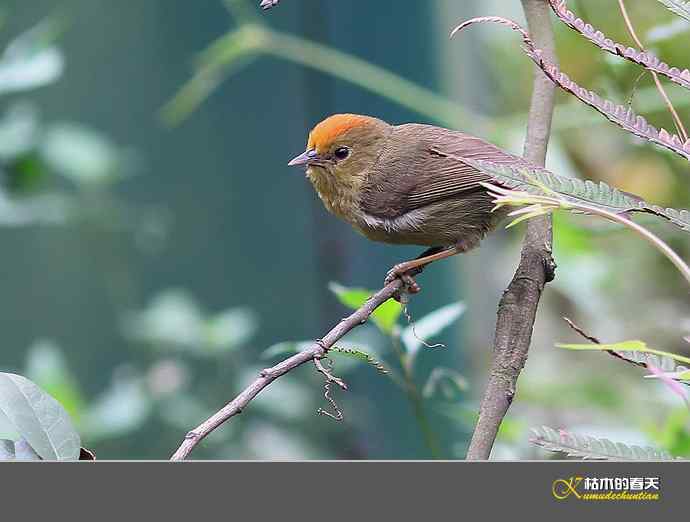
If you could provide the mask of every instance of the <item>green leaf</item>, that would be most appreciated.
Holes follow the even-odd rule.
[[[661,3],[668,9],[672,12],[690,22],[690,2],[683,0],[657,0]]]
[[[288,354],[297,353],[306,349],[313,344],[314,341],[308,341],[288,341],[277,343],[272,345],[262,352],[261,357],[264,359],[272,359],[276,357]]]
[[[564,257],[571,257],[588,253],[593,251],[591,238],[592,236],[591,232],[581,227],[576,226],[574,222],[572,214],[562,213],[555,213],[553,216],[554,240],[554,254],[556,259]]]
[[[9,106],[0,120],[0,158],[5,162],[10,162],[18,157],[32,153],[36,146],[39,136],[40,128],[38,112],[35,106],[25,101],[13,103]]]
[[[439,334],[446,328],[455,322],[464,312],[466,308],[462,302],[456,302],[444,306],[430,313],[404,329],[401,335],[401,339],[407,350],[410,355],[414,357],[423,344],[423,340],[429,339]]]
[[[619,442],[613,442],[608,439],[570,433],[564,430],[556,430],[546,426],[539,428],[532,428],[533,435],[529,442],[550,451],[564,453],[568,456],[585,459],[604,460],[673,460],[672,456],[665,451],[650,447],[642,447],[635,445],[629,445]]]
[[[253,311],[242,307],[228,309],[208,318],[197,301],[184,290],[170,289],[158,294],[147,308],[129,313],[125,318],[123,325],[126,335],[133,339],[144,342],[156,349],[168,351],[174,350],[198,357],[217,357],[238,347],[247,341],[255,333],[258,321]]]
[[[388,374],[389,372],[381,362],[366,352],[360,350],[334,346],[328,353],[335,353],[347,357],[362,361],[374,367],[380,374]]]
[[[648,30],[645,39],[646,44],[650,45],[673,38],[683,33],[690,31],[690,24],[681,19],[673,19],[670,23],[657,25]]]
[[[76,379],[69,370],[64,354],[58,345],[49,340],[38,340],[28,348],[25,374],[27,378],[35,383],[57,400],[77,423],[81,412],[85,406],[85,401]]]
[[[153,401],[151,394],[142,377],[126,368],[119,368],[110,386],[90,404],[81,417],[80,428],[85,435],[92,441],[104,439],[111,439],[123,436],[141,427],[146,421],[153,410]]]
[[[686,370],[678,373],[674,378],[678,380],[685,381],[690,381],[690,370]]]
[[[450,368],[442,367],[436,367],[431,372],[423,388],[422,393],[423,397],[427,399],[431,398],[438,392],[443,399],[450,401],[457,401],[461,395],[469,389],[469,383],[466,378],[456,371]]]
[[[688,422],[690,417],[687,407],[679,407],[673,409],[666,417],[662,425],[657,421],[650,419],[647,423],[646,429],[656,444],[665,448],[671,453],[675,455],[690,456],[690,426]]]
[[[101,134],[84,126],[70,123],[65,123],[52,126],[46,132],[41,147],[41,155],[48,164],[62,175],[79,185],[86,185],[105,184],[120,179],[122,167],[126,164],[126,155]]]
[[[640,352],[652,354],[662,357],[668,357],[674,360],[685,363],[690,364],[690,358],[667,352],[650,348],[642,341],[636,340],[631,340],[610,344],[569,344],[557,343],[556,347],[572,350],[599,351],[632,352]]]
[[[214,353],[220,353],[230,351],[246,342],[253,336],[256,331],[258,322],[253,311],[246,308],[233,308],[220,313],[214,316],[206,322],[204,330],[205,343],[204,344],[207,352]]]
[[[690,211],[682,209],[666,208],[648,203],[636,196],[609,186],[603,182],[595,183],[589,180],[581,180],[576,178],[556,175],[545,169],[518,167],[472,158],[451,156],[458,160],[492,177],[494,182],[502,188],[526,192],[532,195],[547,195],[552,196],[555,192],[565,204],[569,201],[584,203],[613,213],[642,212],[664,218],[686,232],[690,231]]]
[[[9,44],[0,58],[0,94],[29,90],[54,82],[61,76],[64,68],[64,59],[60,51],[54,46],[50,44],[55,31],[54,23],[42,23],[22,34]]]
[[[402,311],[401,305],[393,299],[389,299],[380,306],[372,313],[371,318],[383,333],[390,335]],[[360,288],[349,288],[334,282],[330,282],[329,288],[336,296],[342,304],[351,309],[355,310],[361,307],[369,298],[374,292]]]
[[[31,193],[43,186],[48,175],[47,168],[37,153],[31,153],[16,157],[5,167],[7,190],[13,194],[26,195]]]
[[[527,427],[524,421],[515,419],[509,417],[502,420],[497,433],[497,440],[505,443],[518,444],[523,439],[525,431]]]
[[[0,373],[0,409],[21,435],[41,458],[45,460],[77,460],[80,452],[80,438],[64,408],[53,398],[35,384],[22,376],[9,373]]]

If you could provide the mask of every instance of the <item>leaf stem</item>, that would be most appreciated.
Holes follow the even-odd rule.
[[[423,399],[415,382],[414,377],[412,360],[404,350],[401,344],[399,334],[393,333],[390,337],[395,352],[398,357],[400,365],[403,371],[402,387],[407,396],[412,408],[419,427],[429,451],[434,459],[442,459],[443,455],[438,438],[429,421],[426,412]]]
[[[668,108],[671,114],[677,131],[681,136],[683,141],[687,141],[688,137],[686,130],[680,118],[656,73],[650,70],[658,91]],[[641,51],[645,51],[644,47],[637,35],[631,20],[629,16],[625,5],[624,0],[618,0],[618,4],[627,29],[631,37]]]

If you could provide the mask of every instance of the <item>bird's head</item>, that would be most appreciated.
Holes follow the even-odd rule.
[[[337,197],[341,193],[358,189],[367,173],[376,161],[382,149],[383,141],[387,138],[392,127],[384,121],[372,117],[352,114],[335,114],[319,123],[310,131],[306,151],[288,162],[290,166],[306,166],[307,175],[321,196],[327,198]]]

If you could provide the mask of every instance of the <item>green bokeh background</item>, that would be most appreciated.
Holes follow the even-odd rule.
[[[310,126],[332,112],[368,113],[393,122],[419,121],[448,124],[425,110],[429,100],[420,96],[418,111],[342,80],[273,56],[261,56],[231,74],[219,76],[208,97],[178,125],[167,125],[160,111],[190,77],[203,49],[239,23],[255,20],[277,30],[313,40],[396,73],[473,114],[453,126],[478,133],[511,150],[520,152],[532,67],[518,49],[516,36],[496,27],[469,30],[450,43],[446,36],[457,21],[482,13],[522,18],[518,2],[411,1],[394,8],[387,2],[290,0],[264,14],[250,1],[232,5],[248,9],[248,19],[233,17],[222,1],[145,0],[141,1],[2,1],[4,20],[0,35],[5,44],[40,21],[53,20],[58,28],[55,44],[64,55],[65,69],[56,83],[2,97],[5,110],[22,101],[35,107],[45,131],[68,122],[101,140],[116,159],[112,179],[79,179],[49,166],[38,192],[69,194],[72,210],[64,224],[0,227],[2,369],[32,376],[66,405],[82,431],[83,443],[103,459],[166,458],[192,426],[233,397],[268,360],[260,354],[278,342],[316,338],[347,312],[328,288],[329,281],[363,288],[378,288],[389,265],[416,254],[418,249],[370,244],[326,212],[302,175],[285,164],[302,149]],[[676,273],[641,241],[582,219],[558,216],[555,245],[560,274],[541,307],[532,357],[495,456],[514,458],[544,457],[528,445],[529,427],[545,424],[583,430],[633,443],[656,443],[683,454],[690,446],[686,419],[667,390],[642,380],[636,370],[594,354],[556,353],[553,342],[576,339],[558,317],[569,314],[609,341],[640,337],[668,351],[683,351],[688,322],[687,296]],[[346,417],[342,424],[313,414],[323,403],[320,377],[308,367],[297,370],[199,448],[198,458],[431,458],[410,403],[399,387],[364,364],[346,371],[351,391],[338,401]],[[496,303],[516,264],[520,238],[499,231],[476,253],[432,267],[419,279],[424,289],[409,308],[415,319],[460,299],[469,311],[432,340],[445,342],[446,350],[421,349],[413,375],[421,394],[434,367],[457,371],[422,401],[445,458],[463,458],[488,362]],[[640,144],[561,94],[549,164],[556,171],[606,181],[661,204],[688,207],[687,163]],[[605,57],[564,27],[558,27],[559,56],[565,70],[584,84],[624,103],[638,74],[636,67]],[[219,351],[206,347],[194,329],[228,308],[237,312]],[[572,3],[610,35],[628,42],[613,1],[607,12],[592,0]],[[396,368],[397,360],[387,338],[370,325],[349,340]],[[673,128],[647,77],[639,83],[634,105],[655,123]],[[641,33],[670,24],[674,16],[652,2],[629,2]],[[688,30],[652,44],[666,61],[687,66]],[[687,255],[687,238],[659,225],[653,229]],[[680,114],[687,119],[690,95],[671,89]],[[172,338],[152,339],[152,315]],[[193,341],[177,346],[175,336]]]

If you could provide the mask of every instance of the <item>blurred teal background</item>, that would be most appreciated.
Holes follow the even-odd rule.
[[[289,169],[286,161],[303,150],[308,130],[334,111],[372,114],[392,122],[421,121],[473,131],[517,153],[521,148],[532,68],[518,50],[516,36],[498,28],[473,29],[449,42],[447,35],[456,22],[482,13],[522,18],[518,2],[412,1],[401,10],[386,2],[287,0],[265,14],[252,1],[2,1],[0,37],[5,49],[21,34],[30,47],[27,87],[1,93],[0,152],[5,177],[0,212],[2,370],[26,374],[54,395],[73,415],[85,445],[105,459],[167,458],[188,431],[237,394],[260,369],[280,359],[280,348],[264,354],[273,344],[317,338],[348,311],[327,286],[332,280],[349,287],[378,288],[391,264],[418,254],[417,249],[371,244],[326,212],[299,170]],[[244,414],[210,436],[193,455],[198,458],[463,458],[490,354],[495,306],[516,265],[520,239],[498,231],[479,252],[433,266],[419,279],[424,291],[411,302],[410,311],[417,320],[450,303],[450,316],[437,316],[432,341],[447,344],[446,350],[421,348],[402,387],[370,366],[334,356],[334,372],[349,381],[350,393],[333,392],[346,418],[342,424],[314,414],[326,406],[320,376],[305,366],[270,387]],[[672,404],[652,418],[666,394],[628,368],[594,355],[556,353],[552,343],[574,337],[558,317],[567,312],[610,341],[644,336],[674,352],[686,349],[678,341],[690,326],[687,302],[674,272],[636,239],[577,218],[559,217],[555,233],[559,275],[542,306],[529,367],[496,454],[500,457],[535,457],[527,442],[531,425],[594,426],[632,442],[651,442],[690,451],[688,429],[667,426]],[[630,139],[563,95],[559,101],[549,165],[559,173],[601,179],[661,204],[688,207],[687,165]],[[637,73],[633,66],[606,58],[566,29],[558,27],[560,63],[583,83],[624,102]],[[374,355],[399,376],[405,317],[386,334],[370,324],[348,336],[348,343]],[[672,128],[648,77],[636,88],[637,109]],[[608,32],[625,39],[624,27],[615,12],[601,14],[597,1],[573,2]],[[690,34],[681,30],[653,44],[666,60],[688,66],[683,50]],[[662,31],[674,19],[661,8],[630,4],[642,29]],[[396,74],[379,84],[346,59],[353,57]],[[686,255],[687,239],[661,227],[655,229]],[[672,90],[677,107],[687,120],[690,98]],[[314,41],[343,54],[324,53],[304,42]],[[322,72],[299,64],[318,62]],[[468,312],[451,307],[461,299]]]

